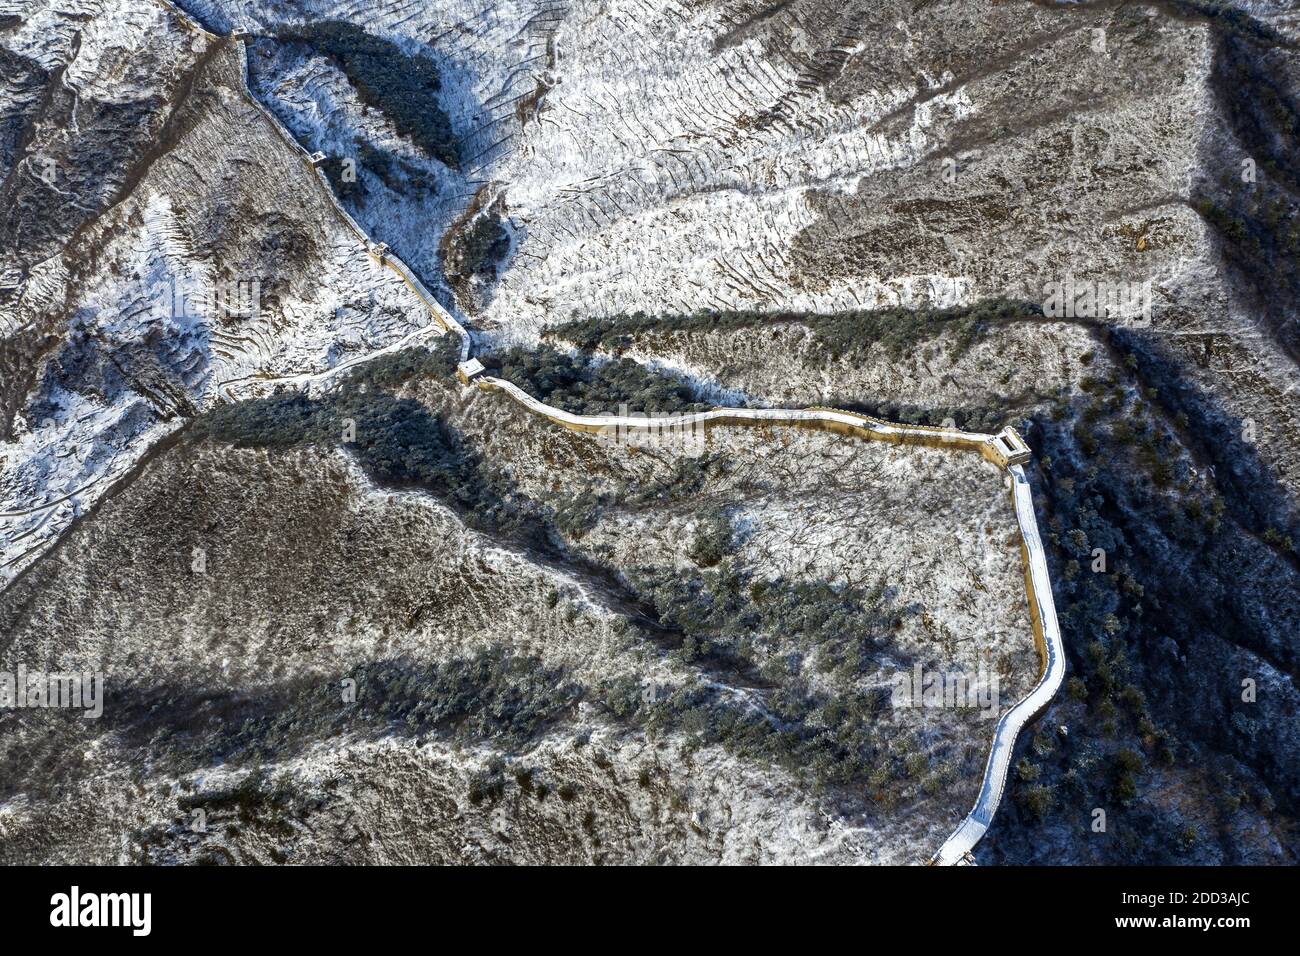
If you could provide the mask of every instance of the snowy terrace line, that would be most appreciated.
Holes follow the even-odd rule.
[[[974,452],[1007,473],[1020,538],[1028,605],[1042,672],[1034,689],[999,718],[976,804],[932,858],[932,864],[949,865],[972,862],[971,851],[988,828],[1003,795],[1015,744],[1021,730],[1044,711],[1063,683],[1065,661],[1046,560],[1038,530],[1029,483],[1022,468],[1031,453],[1013,428],[991,435],[937,427],[892,423],[861,414],[827,408],[785,409],[720,408],[672,417],[670,424],[681,427],[766,426],[777,425],[818,429],[865,440]],[[321,372],[271,378],[255,377],[220,383],[217,394],[224,400],[235,400],[234,390],[242,385],[307,385],[324,382],[347,370],[405,346],[437,329],[459,336],[461,364],[458,374],[465,383],[486,391],[500,391],[531,412],[569,430],[589,434],[609,434],[610,428],[644,431],[661,429],[665,422],[634,416],[585,416],[572,414],[541,402],[509,382],[483,374],[482,365],[469,358],[472,342],[469,332],[436,301],[420,281],[384,244],[374,243],[340,203],[319,166],[323,156],[308,153],[251,90],[247,81],[247,49],[242,32],[231,35],[239,47],[243,92],[310,168],[333,208],[377,260],[397,272],[430,313],[434,322],[385,348]],[[202,29],[180,9],[176,12],[197,30]],[[174,8],[171,0],[158,1]]]

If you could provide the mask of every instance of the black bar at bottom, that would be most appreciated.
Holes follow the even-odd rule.
[[[1295,908],[1287,891],[1293,869],[896,868],[892,869],[614,869],[320,868],[212,869],[14,868],[0,871],[0,914],[9,944],[33,936],[113,939],[126,943],[227,947],[239,939],[311,945],[375,944],[384,935],[403,933],[452,940],[451,933],[530,936],[535,946],[548,945],[546,937],[636,946],[717,935],[733,946],[748,937],[763,943],[774,932],[797,933],[806,940],[852,936],[881,943],[901,932],[918,944],[976,945],[1035,938],[1074,942],[1106,938],[1184,939],[1194,934],[1209,942],[1230,944],[1259,929],[1274,933],[1294,926]]]

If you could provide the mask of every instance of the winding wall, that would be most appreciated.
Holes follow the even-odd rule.
[[[973,808],[935,854],[931,863],[949,865],[972,861],[971,850],[987,830],[1003,795],[1015,744],[1022,729],[1045,711],[1064,678],[1064,655],[1045,556],[1037,526],[1029,482],[1020,463],[1008,461],[995,436],[936,427],[891,423],[858,413],[826,408],[790,409],[720,408],[671,418],[675,428],[778,425],[819,429],[867,440],[976,452],[1006,472],[1018,525],[1030,618],[1041,665],[1040,678],[1033,690],[1003,715],[996,726],[980,792]],[[473,341],[468,331],[437,301],[398,257],[375,245],[341,205],[322,171],[269,109],[248,88],[247,51],[243,40],[236,40],[242,61],[243,92],[311,168],[333,207],[377,260],[397,272],[429,311],[434,323],[379,351],[322,372],[277,378],[223,382],[217,389],[222,400],[235,400],[234,389],[243,384],[305,384],[322,382],[358,364],[403,347],[428,334],[435,328],[459,336],[461,361],[468,359]],[[479,374],[470,383],[483,390],[502,392],[529,411],[573,432],[607,435],[610,428],[641,432],[664,427],[662,421],[652,423],[643,417],[576,415],[543,403],[506,380]]]
[[[1030,617],[1041,669],[1039,681],[1031,692],[1002,715],[996,727],[980,792],[972,810],[932,858],[932,863],[947,866],[971,861],[970,851],[986,831],[1001,800],[1019,732],[1043,712],[1059,689],[1064,677],[1064,655],[1046,561],[1038,530],[1029,483],[1020,464],[1005,464],[993,436],[950,429],[895,424],[855,413],[820,408],[785,410],[724,408],[670,417],[671,427],[752,426],[782,425],[820,429],[863,439],[977,452],[1006,471],[1019,532]],[[481,375],[472,380],[483,390],[503,392],[527,410],[569,430],[590,434],[609,434],[611,429],[648,430],[664,426],[634,417],[577,415],[546,405],[505,380]]]

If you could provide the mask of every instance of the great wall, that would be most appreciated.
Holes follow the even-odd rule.
[[[930,860],[938,865],[974,863],[971,851],[988,828],[1003,795],[1013,751],[1020,731],[1046,709],[1064,681],[1064,656],[1045,555],[1039,535],[1029,483],[1022,466],[1030,460],[1030,451],[1013,428],[991,435],[938,427],[898,424],[847,411],[817,407],[804,409],[721,408],[672,418],[668,427],[761,427],[780,426],[818,429],[862,440],[975,452],[1005,473],[1017,519],[1032,630],[1042,669],[1035,688],[999,718],[976,804]],[[239,401],[240,393],[271,386],[299,387],[322,384],[361,364],[413,344],[438,331],[460,339],[458,377],[466,388],[503,393],[526,410],[568,430],[586,434],[607,434],[612,427],[634,432],[662,429],[663,422],[636,416],[582,416],[547,405],[508,382],[488,375],[472,354],[474,343],[471,333],[436,301],[416,276],[383,244],[374,242],[340,203],[320,166],[325,157],[307,152],[249,88],[246,33],[236,30],[228,39],[210,34],[170,0],[159,0],[193,31],[216,43],[234,42],[239,54],[242,92],[307,166],[334,210],[378,263],[396,272],[422,303],[434,321],[386,347],[321,372],[277,377],[254,376],[220,382],[215,389],[219,401]],[[30,510],[56,506],[57,501]]]
[[[1035,688],[999,718],[976,805],[931,859],[935,865],[958,865],[974,862],[970,852],[988,828],[1003,795],[1015,744],[1021,730],[1044,711],[1064,681],[1064,654],[1045,555],[1039,535],[1029,483],[1023,469],[1031,454],[1017,433],[1010,427],[993,436],[950,429],[894,424],[857,413],[822,408],[788,409],[715,408],[704,412],[672,416],[666,426],[676,428],[782,425],[822,430],[866,440],[976,452],[1006,473],[1019,531],[1028,605],[1041,671]],[[510,382],[485,375],[481,365],[474,361],[463,363],[458,374],[463,383],[488,391],[502,392],[525,409],[571,431],[606,436],[614,428],[645,432],[665,426],[643,417],[575,415],[540,402]]]

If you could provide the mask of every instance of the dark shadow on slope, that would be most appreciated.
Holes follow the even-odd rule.
[[[643,312],[569,322],[548,330],[547,335],[589,351],[602,349],[617,355],[632,346],[635,336],[648,333],[689,332],[697,333],[741,331],[788,325],[806,326],[813,334],[813,354],[833,360],[861,355],[877,343],[892,357],[900,358],[921,344],[946,332],[952,334],[952,355],[960,355],[989,327],[997,323],[1043,315],[1040,305],[1003,299],[989,299],[968,306],[928,309],[895,308],[848,310],[828,314],[802,311],[703,311],[688,315],[651,315]]]
[[[457,139],[440,97],[442,85],[437,64],[430,57],[408,54],[393,42],[370,33],[344,20],[315,21],[282,30],[276,38],[279,42],[304,45],[315,53],[338,63],[364,103],[386,115],[397,129],[429,155],[452,169],[459,168],[460,159]]]
[[[1045,862],[1041,828],[1085,828],[1091,807],[1107,807],[1125,821],[1115,837],[1097,837],[1074,848],[1078,860],[1109,863],[1258,862],[1233,835],[1233,813],[1248,805],[1260,819],[1300,811],[1300,764],[1287,740],[1300,652],[1300,581],[1292,541],[1257,532],[1261,523],[1289,513],[1290,503],[1241,435],[1241,424],[1224,415],[1208,397],[1183,384],[1177,360],[1152,336],[1114,329],[1104,338],[1136,380],[1136,395],[1124,377],[1084,380],[1084,394],[1036,422],[1027,437],[1037,452],[1036,496],[1071,675],[1066,692],[1053,704],[1052,725],[1069,720],[1068,737],[1041,728],[1022,747],[1008,810],[980,852],[996,860]],[[1196,774],[1212,788],[1189,802],[1193,815],[1164,807],[1149,786],[1166,773]],[[1277,668],[1284,680],[1277,687],[1239,649],[1247,650]],[[1252,703],[1242,700],[1243,677],[1271,688]]]
[[[393,735],[433,737],[470,744],[489,742],[506,753],[522,748],[572,712],[583,692],[562,668],[548,668],[538,659],[493,650],[440,663],[418,662],[399,657],[360,664],[335,677],[306,677],[263,686],[222,687],[218,676],[211,685],[105,681],[103,717],[83,722],[79,714],[51,710],[19,709],[0,713],[0,750],[4,755],[4,771],[0,773],[0,795],[49,796],[79,786],[86,739],[95,736],[125,750],[124,763],[133,768],[180,776],[215,766],[245,767],[290,760],[321,742],[343,738],[367,742]],[[342,679],[355,679],[355,700],[345,701]],[[64,724],[60,731],[49,732],[51,722]]]
[[[428,376],[449,380],[455,363],[454,346],[448,336],[435,353],[411,348],[367,363],[348,376],[338,389],[314,400],[294,391],[281,391],[269,397],[218,407],[195,421],[196,432],[237,446],[283,448],[305,445],[347,448],[377,482],[390,487],[419,489],[433,494],[452,507],[468,526],[502,540],[507,546],[527,552],[530,559],[589,584],[661,649],[669,652],[682,646],[683,634],[601,565],[562,550],[540,504],[522,493],[502,470],[484,461],[462,433],[418,401],[396,398],[391,391],[405,382]],[[759,686],[761,680],[744,661],[714,653],[701,657],[700,666],[723,680],[745,686]]]
[[[1254,313],[1292,359],[1300,362],[1300,267],[1300,156],[1300,107],[1295,89],[1300,82],[1300,54],[1230,32],[1217,35],[1212,78],[1215,97],[1246,163],[1218,156],[1209,157],[1210,168],[1219,167],[1197,186],[1196,209],[1220,237],[1224,256],[1239,276],[1237,287],[1248,291]]]
[[[1294,571],[1300,571],[1300,561],[1294,548],[1281,547],[1283,538],[1290,537],[1293,544],[1300,542],[1300,528],[1297,524],[1297,505],[1277,479],[1271,466],[1261,459],[1257,447],[1245,437],[1250,433],[1244,422],[1225,413],[1213,396],[1191,385],[1181,373],[1180,362],[1159,337],[1118,328],[1111,331],[1109,338],[1120,353],[1134,356],[1130,364],[1140,387],[1154,391],[1150,398],[1176,427],[1178,442],[1192,453],[1197,466],[1213,468],[1213,481],[1223,495],[1229,514],[1251,535],[1278,539],[1266,541]]]

